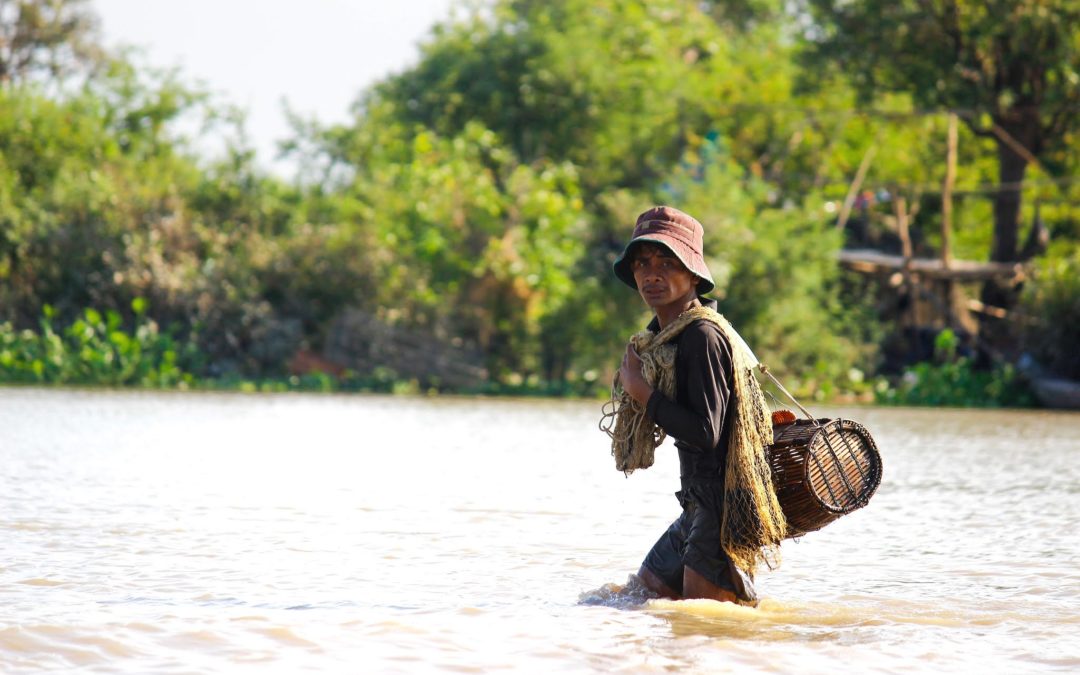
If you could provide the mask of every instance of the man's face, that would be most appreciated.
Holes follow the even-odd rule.
[[[683,303],[694,297],[698,279],[670,250],[663,246],[647,243],[643,243],[636,246],[631,255],[631,268],[641,297],[653,309],[679,303]]]

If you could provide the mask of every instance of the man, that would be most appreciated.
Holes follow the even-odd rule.
[[[775,547],[783,536],[784,522],[771,487],[752,475],[761,473],[765,444],[772,440],[760,391],[739,355],[732,355],[731,325],[715,312],[716,303],[702,296],[715,286],[702,254],[703,227],[696,219],[676,209],[660,205],[645,212],[638,219],[632,239],[614,264],[615,275],[637,291],[655,315],[646,335],[659,334],[674,347],[674,387],[667,394],[642,375],[643,361],[632,342],[627,348],[617,377],[623,390],[650,422],[675,439],[680,463],[681,490],[676,495],[683,510],[646,556],[637,576],[653,593],[673,599],[702,598],[746,604],[758,602],[752,575],[763,550]],[[652,461],[650,447],[648,459],[635,465],[617,457],[617,465],[623,470],[648,467]],[[738,452],[729,460],[729,444],[734,444]],[[663,367],[650,363],[650,373]]]

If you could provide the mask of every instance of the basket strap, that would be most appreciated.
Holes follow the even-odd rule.
[[[805,409],[768,369],[766,365],[758,360],[756,356],[742,337],[735,330],[730,331],[738,342],[737,346],[745,351],[751,364],[768,377],[803,413],[810,420],[814,422],[815,426],[820,426],[815,417]]]
[[[798,407],[808,419],[814,422],[816,426],[820,426],[815,417],[803,407],[787,389],[783,385],[768,369],[764,363],[758,362],[757,365],[758,370],[770,378],[771,381]]]

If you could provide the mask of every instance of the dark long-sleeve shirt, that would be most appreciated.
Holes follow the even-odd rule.
[[[731,417],[728,413],[729,403],[732,399],[732,349],[716,325],[700,319],[690,324],[671,342],[677,346],[675,366],[675,400],[656,390],[648,400],[646,414],[676,440],[680,463],[680,475],[684,489],[688,484],[704,482],[722,482],[727,454],[727,441]],[[702,298],[702,303],[715,309],[716,302]],[[655,317],[648,329],[657,331],[659,327]]]

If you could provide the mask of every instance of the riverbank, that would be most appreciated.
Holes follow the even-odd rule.
[[[454,394],[497,397],[607,398],[612,375],[591,371],[554,381],[514,374],[498,379],[488,376],[469,385],[451,385],[433,377],[405,377],[381,364],[362,374],[311,355],[304,359],[294,358],[285,366],[290,371],[267,377],[248,377],[236,371],[213,375],[192,334],[183,339],[173,330],[163,330],[146,315],[146,302],[134,302],[132,328],[125,330],[123,318],[115,311],[84,310],[82,316],[63,328],[53,327],[54,310],[46,305],[38,331],[16,331],[7,323],[0,324],[0,383],[165,390],[265,392],[354,392],[417,395]],[[785,377],[786,385],[799,399],[814,403],[1011,408],[1049,407],[1068,398],[1035,397],[1025,376],[1006,363],[988,371],[977,370],[969,359],[956,355],[955,340],[948,330],[938,337],[941,347],[934,362],[915,364],[899,376],[868,375],[853,367],[840,380],[819,374],[806,378]],[[772,392],[779,405],[788,405],[778,390]]]
[[[43,388],[97,391],[192,392],[257,394],[266,393],[370,394],[401,396],[556,399],[569,400],[607,400],[610,388],[592,384],[587,386],[563,383],[549,384],[540,383],[511,385],[492,383],[486,386],[466,389],[450,389],[423,385],[415,380],[400,380],[383,377],[337,377],[320,373],[252,379],[238,377],[184,380],[172,386],[118,385],[113,383],[0,381],[2,388]],[[1013,378],[1003,381],[988,374],[984,376],[968,374],[958,378],[924,366],[892,379],[880,377],[859,391],[830,389],[828,394],[796,388],[794,394],[804,405],[905,407],[998,408],[1025,409],[1037,408],[1073,409],[1060,403],[1068,399],[1036,398],[1026,380]],[[772,407],[791,407],[790,401],[768,383],[763,383]]]

